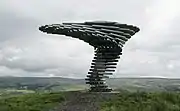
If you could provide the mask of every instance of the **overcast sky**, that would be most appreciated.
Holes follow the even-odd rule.
[[[134,36],[128,41],[123,49],[123,53],[117,67],[118,67],[115,73],[112,77],[153,77],[163,77],[180,78],[180,0],[1,0],[0,3],[0,76],[58,76],[76,78],[84,78],[86,75],[90,66],[93,56],[93,47],[90,46],[82,41],[63,36],[53,35],[48,35],[39,31],[38,27],[42,25],[66,22],[82,21],[83,22],[87,20],[101,20],[116,21],[122,23],[131,24],[140,27],[141,31]]]

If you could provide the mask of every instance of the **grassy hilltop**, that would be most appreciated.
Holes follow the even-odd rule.
[[[180,111],[180,93],[175,93],[171,92],[171,93],[166,92],[162,93],[144,93],[140,92],[132,93],[127,93],[127,92],[117,94],[109,93],[101,93],[95,94],[96,93],[75,92],[62,92],[60,93],[47,93],[37,94],[39,93],[25,95],[16,97],[5,98],[0,100],[0,111]]]
[[[146,111],[180,111],[180,80],[176,79],[171,79],[149,78],[132,78],[110,79],[107,80],[108,84],[117,92],[115,93],[91,93],[87,92],[87,88],[88,88],[83,79],[54,78],[38,78],[30,77],[32,78],[27,77],[23,78],[5,77],[0,79],[0,111],[86,111]]]

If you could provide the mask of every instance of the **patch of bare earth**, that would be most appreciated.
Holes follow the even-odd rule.
[[[116,93],[102,93],[80,92],[68,92],[66,93],[65,94],[65,98],[66,98],[65,102],[61,104],[61,105],[57,107],[53,110],[51,111],[99,111],[100,109],[100,105],[102,102],[115,97],[118,94]]]

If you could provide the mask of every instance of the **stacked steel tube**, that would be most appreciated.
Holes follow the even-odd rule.
[[[95,92],[109,92],[113,89],[108,88],[107,84],[105,83],[105,79],[110,77],[108,76],[111,75],[112,75],[115,70],[118,60],[120,57],[121,53],[120,53],[112,50],[116,48],[111,47],[109,48],[99,48],[95,49],[95,56],[93,60],[92,61],[91,68],[88,73],[86,80],[87,81],[86,83],[91,85],[90,90],[90,91]]]
[[[55,24],[42,26],[38,29],[40,30],[47,33],[54,34],[70,36],[74,38],[77,38],[86,42],[93,46],[95,50],[95,56],[93,60],[92,61],[91,67],[88,73],[86,80],[86,84],[90,84],[90,91],[93,92],[109,92],[113,89],[108,88],[107,84],[105,82],[105,78],[108,78],[110,74],[111,75],[112,75],[116,68],[117,63],[119,58],[122,53],[122,49],[127,40],[130,39],[135,33],[139,31],[139,28],[135,26],[125,24],[121,24],[116,22],[100,21],[92,21],[94,22],[74,23],[69,23]]]

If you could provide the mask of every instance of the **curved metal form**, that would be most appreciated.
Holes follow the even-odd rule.
[[[47,25],[39,27],[39,30],[50,34],[56,34],[70,36],[74,38],[77,38],[86,42],[93,46],[95,50],[95,56],[93,60],[92,59],[92,64],[87,76],[86,80],[86,84],[90,84],[90,91],[95,92],[109,92],[113,89],[108,88],[108,87],[105,82],[105,78],[108,78],[108,75],[112,75],[115,70],[117,63],[119,58],[122,53],[122,48],[124,45],[134,34],[140,30],[138,27],[130,25],[117,23],[118,22],[100,21],[92,21],[94,22],[74,23],[67,23],[57,24]]]

